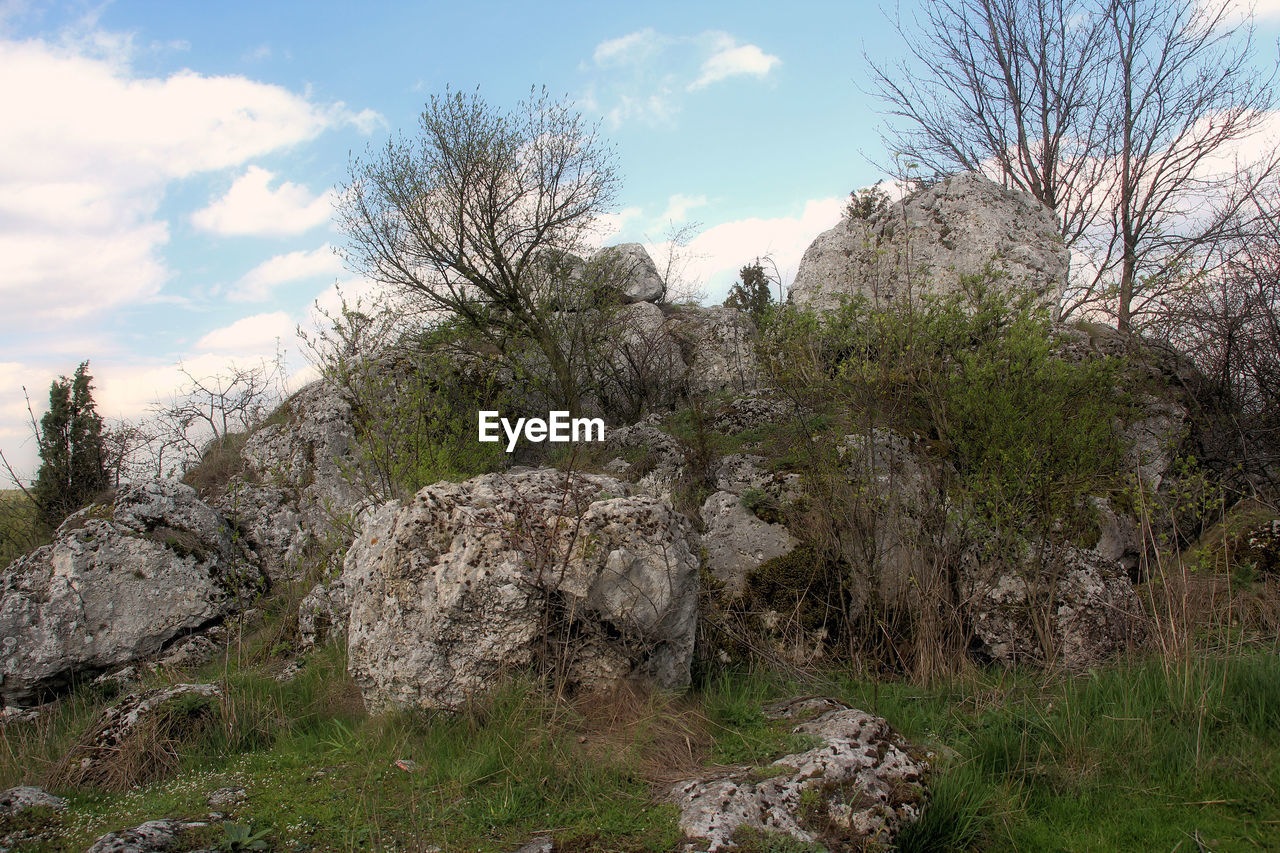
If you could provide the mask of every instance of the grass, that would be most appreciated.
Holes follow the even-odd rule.
[[[122,791],[54,786],[72,805],[50,822],[56,834],[32,850],[81,850],[102,833],[165,816],[192,819],[208,814],[207,793],[222,787],[245,787],[248,797],[226,820],[267,833],[274,849],[510,850],[542,831],[575,850],[672,851],[680,846],[675,810],[659,798],[671,781],[706,764],[766,765],[779,755],[809,746],[761,714],[762,703],[790,695],[827,692],[887,718],[913,742],[935,753],[931,799],[920,822],[900,838],[901,850],[1199,850],[1265,850],[1280,847],[1280,660],[1268,653],[1200,654],[1175,666],[1159,658],[1126,662],[1076,677],[980,670],[928,688],[829,672],[819,682],[799,683],[768,672],[726,672],[681,697],[625,693],[599,700],[556,705],[529,681],[513,681],[486,702],[456,716],[407,713],[368,717],[348,679],[340,646],[317,649],[298,678],[283,684],[229,658],[209,666],[229,692],[213,726],[200,726],[182,745],[181,768],[171,777]],[[82,689],[45,720],[0,729],[0,785],[40,781],[59,753],[87,728],[107,698]]]

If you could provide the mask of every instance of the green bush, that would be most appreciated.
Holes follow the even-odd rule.
[[[1029,297],[1012,296],[998,286],[998,277],[990,274],[965,279],[960,294],[921,300],[918,304],[874,307],[864,300],[849,300],[835,313],[789,312],[777,316],[764,335],[763,359],[779,383],[816,411],[834,411],[842,429],[887,426],[906,436],[919,436],[957,471],[959,495],[985,524],[1002,531],[1081,529],[1092,521],[1085,495],[1118,492],[1127,480],[1121,467],[1121,444],[1114,426],[1128,411],[1122,390],[1123,365],[1114,357],[1072,361],[1063,357],[1049,312]]]

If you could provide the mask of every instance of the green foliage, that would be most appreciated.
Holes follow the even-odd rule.
[[[994,274],[964,280],[962,294],[920,301],[920,305],[873,308],[864,300],[850,300],[829,317],[807,312],[787,312],[768,327],[763,354],[777,381],[819,411],[837,411],[845,425],[886,425],[907,436],[918,435],[957,470],[961,495],[984,523],[1004,532],[1082,527],[1091,521],[1083,496],[1116,492],[1126,482],[1114,423],[1128,412],[1121,385],[1123,364],[1107,357],[1073,362],[1060,356],[1049,313],[1029,298],[1011,297],[997,288]]]
[[[762,321],[775,304],[772,287],[777,283],[766,271],[758,258],[754,263],[741,267],[740,278],[731,287],[728,295],[724,302],[725,306],[741,310],[749,314],[758,322]]]
[[[974,849],[991,822],[991,788],[972,767],[966,766],[948,770],[934,776],[928,787],[928,800],[919,819],[903,828],[895,840],[896,849],[902,853],[950,853]]]
[[[888,209],[889,197],[880,187],[880,181],[873,186],[857,190],[850,194],[850,200],[845,210],[845,215],[849,218],[855,220],[868,220]]]
[[[52,528],[110,486],[110,480],[106,469],[102,433],[102,418],[97,414],[92,395],[92,381],[86,360],[80,364],[72,378],[61,377],[51,384],[49,410],[41,419],[38,441],[41,464],[32,491],[40,507],[41,520]]]
[[[228,821],[222,821],[224,836],[219,845],[219,849],[229,851],[264,850],[270,849],[270,845],[267,839],[271,833],[269,829],[255,830],[251,824]]]
[[[359,463],[349,474],[360,488],[383,498],[415,493],[424,486],[443,480],[455,481],[502,467],[507,461],[502,444],[476,442],[478,410],[502,408],[507,399],[499,380],[499,367],[507,362],[488,352],[458,323],[445,323],[423,329],[412,322],[403,306],[385,300],[368,305],[343,299],[338,313],[323,312],[331,327],[306,340],[321,371],[352,406]]]
[[[37,507],[24,493],[17,489],[0,491],[0,568],[6,566],[13,560],[50,540],[48,528],[42,523]]]

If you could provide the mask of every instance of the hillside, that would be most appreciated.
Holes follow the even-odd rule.
[[[350,312],[336,318],[322,373],[248,433],[217,444],[183,479],[131,483],[65,520],[48,546],[14,559],[0,588],[4,721],[0,726],[0,787],[27,785],[0,795],[0,847],[25,850],[305,850],[666,851],[1270,849],[1280,845],[1280,519],[1267,458],[1242,454],[1237,420],[1186,356],[1133,335],[1055,317],[1067,256],[1046,210],[975,175],[959,175],[921,189],[894,208],[848,217],[809,247],[789,303],[755,310],[665,303],[665,282],[638,243],[546,263],[585,299],[556,305],[552,320],[600,348],[577,376],[555,371],[546,347],[473,339],[456,323],[425,326]],[[603,440],[553,441],[557,390],[579,388],[571,418],[602,422]],[[489,411],[511,417],[501,442],[479,442]]]

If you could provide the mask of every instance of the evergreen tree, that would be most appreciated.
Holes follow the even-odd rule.
[[[740,280],[732,285],[728,296],[724,302],[725,306],[742,310],[751,315],[758,323],[774,302],[771,288],[773,281],[766,272],[762,264],[758,261],[743,267],[740,271]]]
[[[41,464],[33,490],[44,521],[52,527],[107,488],[110,481],[105,465],[101,420],[92,397],[92,382],[87,361],[81,363],[70,380],[65,375],[51,384],[49,411],[41,418],[39,441]]]

